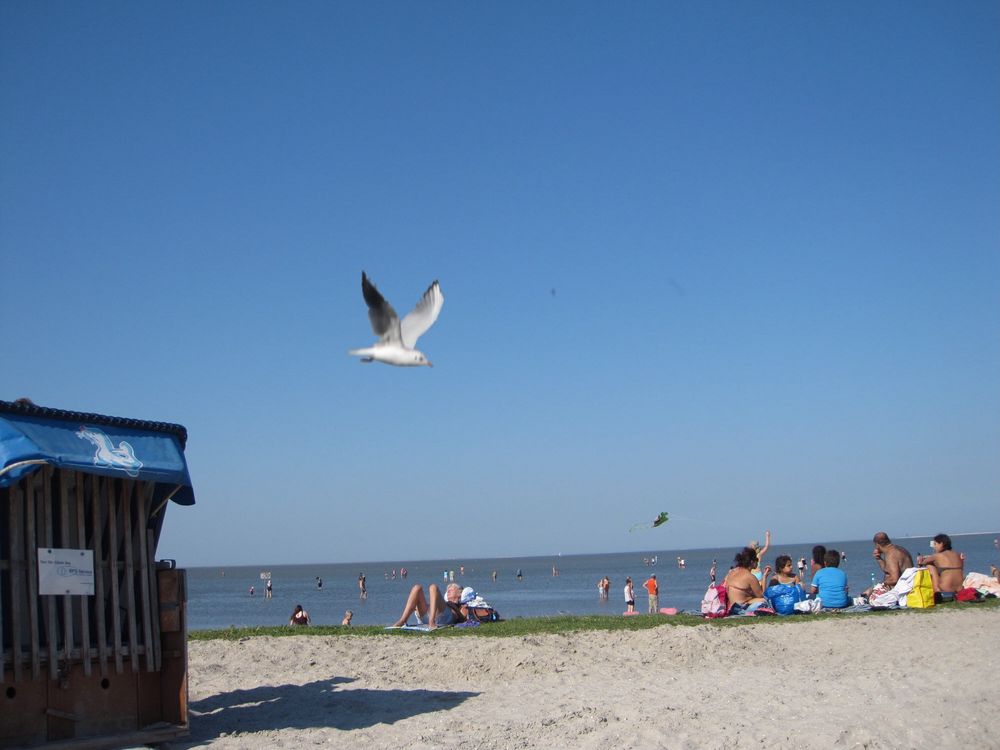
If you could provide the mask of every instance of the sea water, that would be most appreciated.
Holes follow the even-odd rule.
[[[192,568],[188,570],[188,621],[190,630],[286,625],[296,604],[302,604],[316,625],[339,625],[347,609],[354,611],[353,625],[390,624],[399,617],[411,585],[454,582],[472,587],[506,618],[567,614],[621,614],[625,609],[623,589],[627,575],[633,579],[637,612],[647,611],[647,595],[641,584],[652,574],[656,574],[660,589],[660,606],[696,612],[710,581],[709,572],[715,559],[721,584],[738,549],[728,548],[655,550],[642,552],[503,558],[292,565]],[[841,567],[847,574],[851,594],[860,593],[882,574],[873,558],[871,540],[829,542],[825,545],[848,555]],[[1000,554],[994,545],[995,533],[953,536],[953,548],[966,554],[965,571],[989,573],[991,563],[1000,566]],[[763,563],[773,565],[775,556],[787,553],[796,563],[801,556],[811,561],[811,543],[773,544]],[[931,553],[929,536],[894,539],[915,556]],[[607,600],[599,597],[598,581],[606,575],[612,584]],[[366,575],[367,598],[359,597],[358,575]],[[270,575],[274,597],[266,599],[263,575]],[[679,567],[677,557],[685,559],[684,569]],[[407,569],[407,578],[401,577],[401,568]]]

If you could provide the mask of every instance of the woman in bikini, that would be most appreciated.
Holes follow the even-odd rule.
[[[953,550],[950,537],[943,533],[933,537],[932,544],[934,554],[917,557],[917,565],[927,566],[930,573],[936,598],[950,598],[963,587],[964,575],[964,561],[961,555]]]
[[[758,565],[756,551],[750,547],[746,547],[737,553],[734,559],[734,566],[727,575],[723,583],[726,587],[731,610],[737,607],[740,611],[766,603],[760,582],[752,572]],[[765,575],[771,571],[768,565],[765,569]]]
[[[300,604],[297,604],[291,616],[289,623],[290,626],[305,626],[309,625],[311,621],[308,613],[304,610]]]
[[[751,572],[757,579],[763,586],[767,574],[760,569],[760,562],[763,561],[766,554],[770,548],[771,544],[771,535],[769,529],[765,533],[765,543],[762,548],[757,540],[751,541],[748,546],[755,552],[757,561],[756,565]]]

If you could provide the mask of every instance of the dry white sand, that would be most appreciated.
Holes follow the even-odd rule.
[[[960,609],[809,621],[756,622],[736,627],[663,627],[637,632],[606,632],[502,638],[475,636],[443,638],[389,634],[384,636],[251,638],[240,642],[192,642],[190,648],[191,742],[172,743],[172,747],[269,748],[322,746],[360,748],[914,748],[1000,747],[998,700],[1000,608],[969,605]]]

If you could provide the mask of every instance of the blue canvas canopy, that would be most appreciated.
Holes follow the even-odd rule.
[[[44,408],[24,401],[12,402],[0,401],[0,488],[12,486],[21,478],[45,465],[106,476],[155,482],[155,497],[160,500],[171,499],[181,505],[193,505],[195,499],[184,455],[187,432],[182,425],[144,421]]]

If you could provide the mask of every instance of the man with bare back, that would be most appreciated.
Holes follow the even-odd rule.
[[[894,544],[885,532],[880,531],[874,535],[873,540],[874,545],[873,557],[884,574],[884,581],[865,592],[865,596],[871,597],[892,589],[903,573],[908,568],[913,567],[913,561],[911,555],[905,548]]]

